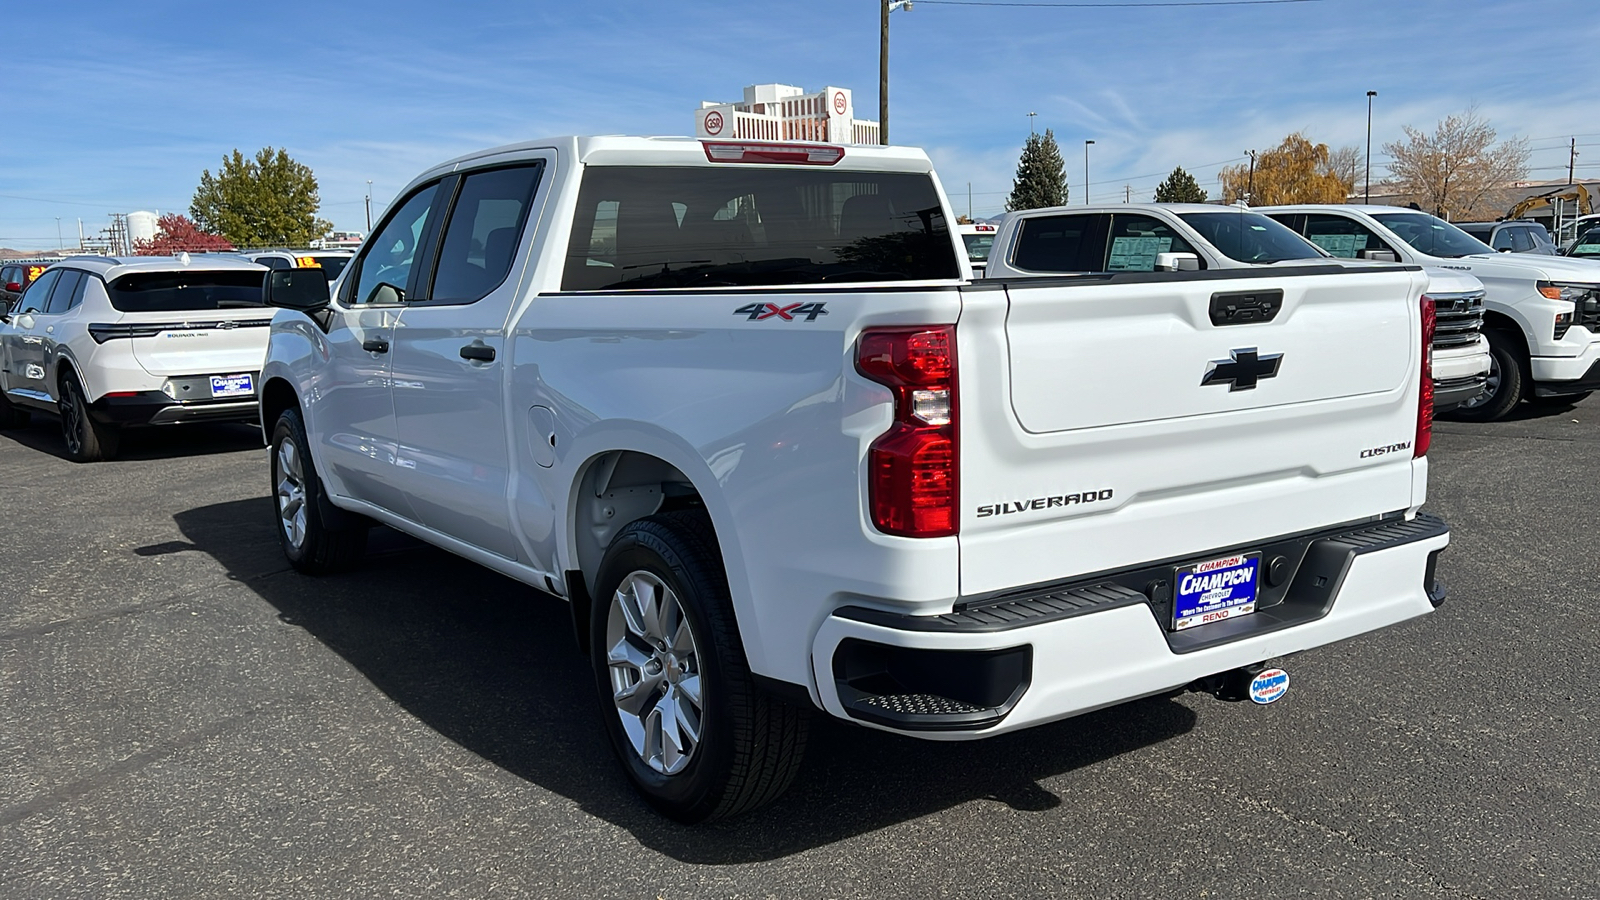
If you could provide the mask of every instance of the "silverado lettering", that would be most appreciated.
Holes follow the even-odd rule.
[[[1026,500],[1004,502],[999,504],[979,506],[977,510],[977,518],[983,518],[1001,515],[1110,500],[1113,496],[1113,489],[1102,490],[1034,498]]]

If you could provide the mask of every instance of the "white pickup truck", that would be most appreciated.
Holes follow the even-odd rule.
[[[987,277],[1016,278],[1045,274],[1233,269],[1267,266],[1326,265],[1342,259],[1350,266],[1372,265],[1376,261],[1359,261],[1336,243],[1331,251],[1302,237],[1276,221],[1248,208],[1198,204],[1155,203],[1043,208],[1007,213],[994,237]],[[1435,302],[1436,326],[1432,355],[1435,413],[1447,412],[1483,397],[1492,365],[1489,343],[1481,333],[1485,290],[1483,284],[1467,272],[1427,266],[1427,296]]]
[[[1299,205],[1256,209],[1320,245],[1346,253],[1468,273],[1482,282],[1485,290],[1483,326],[1493,358],[1485,392],[1456,411],[1456,417],[1489,422],[1507,415],[1523,400],[1540,405],[1563,405],[1578,402],[1600,386],[1600,262],[1520,253],[1501,253],[1442,219],[1412,209],[1357,205]]]
[[[1427,614],[1444,599],[1433,573],[1449,529],[1425,513],[1433,311],[1417,267],[1251,269],[972,282],[950,208],[925,154],[915,149],[622,137],[564,138],[487,150],[434,167],[409,185],[332,289],[316,270],[272,271],[265,294],[277,312],[260,383],[281,547],[295,568],[313,574],[355,563],[376,520],[565,599],[591,662],[608,735],[629,778],[657,809],[686,822],[734,815],[776,798],[797,772],[811,709],[874,728],[943,741],[988,737],[1138,698],[1193,689],[1266,703],[1284,694],[1288,676],[1264,662]]]

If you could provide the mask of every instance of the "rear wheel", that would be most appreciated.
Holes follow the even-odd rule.
[[[367,537],[366,522],[332,524],[326,515],[323,488],[310,455],[304,427],[298,410],[291,408],[281,414],[274,429],[270,450],[270,466],[278,535],[285,556],[292,566],[302,573],[316,575],[342,570],[356,563],[364,554]]]
[[[712,526],[703,510],[666,513],[632,523],[618,534],[601,562],[591,624],[591,654],[605,726],[613,748],[633,784],[650,804],[670,818],[693,824],[742,814],[772,801],[789,786],[799,769],[807,736],[807,714],[759,690],[747,667]]]
[[[1485,392],[1478,397],[1465,403],[1450,413],[1451,417],[1462,421],[1487,422],[1497,420],[1508,414],[1522,398],[1527,382],[1527,363],[1517,342],[1502,331],[1488,330],[1486,334],[1491,356],[1491,367],[1488,374]]]
[[[82,384],[75,372],[68,369],[62,375],[57,403],[68,458],[76,462],[90,462],[110,459],[116,456],[121,432],[116,426],[97,422],[90,413]]]

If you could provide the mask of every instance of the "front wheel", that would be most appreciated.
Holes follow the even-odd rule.
[[[120,431],[116,426],[100,423],[91,416],[83,385],[75,372],[68,370],[62,375],[57,406],[68,458],[76,462],[90,462],[110,459],[115,456],[119,445]]]
[[[325,515],[323,488],[310,455],[304,427],[299,411],[291,408],[281,414],[274,429],[270,450],[272,488],[279,540],[285,556],[293,568],[305,574],[318,575],[346,569],[359,561],[365,550],[368,531],[364,523],[334,528]]]
[[[664,513],[627,525],[610,545],[601,563],[591,623],[591,654],[605,726],[614,750],[636,789],[661,813],[684,823],[698,823],[742,814],[774,800],[793,782],[803,756],[808,724],[806,714],[756,687],[745,659],[712,526],[702,510]]]
[[[1511,412],[1522,398],[1528,380],[1526,374],[1527,363],[1520,348],[1514,339],[1497,330],[1488,330],[1486,334],[1491,356],[1491,365],[1484,394],[1461,405],[1449,414],[1453,419],[1474,422],[1488,422],[1498,420]]]

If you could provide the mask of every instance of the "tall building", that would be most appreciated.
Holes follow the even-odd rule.
[[[879,140],[879,122],[854,118],[852,92],[848,89],[830,86],[816,93],[806,93],[801,87],[779,84],[745,86],[742,101],[727,103],[703,102],[695,113],[696,135],[703,138],[812,141],[842,144],[877,144]]]

